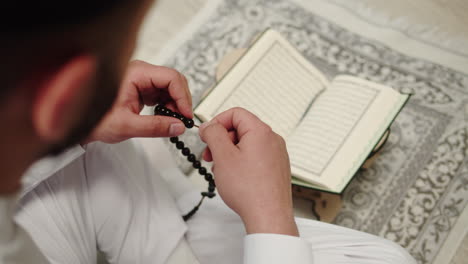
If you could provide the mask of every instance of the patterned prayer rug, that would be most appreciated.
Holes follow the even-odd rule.
[[[177,69],[186,75],[190,83],[195,106],[205,90],[214,85],[216,66],[226,53],[236,48],[247,47],[253,38],[267,28],[273,28],[281,33],[309,60],[330,78],[338,74],[351,74],[390,86],[402,92],[414,94],[391,128],[391,134],[382,154],[370,169],[358,173],[343,194],[344,201],[343,208],[335,220],[336,224],[375,234],[393,240],[408,250],[421,263],[432,263],[444,242],[467,205],[468,199],[468,168],[466,163],[468,138],[468,75],[445,66],[404,54],[377,40],[362,37],[362,32],[352,32],[322,16],[319,10],[312,10],[301,5],[299,1],[275,0],[220,0],[218,5],[205,15],[203,23],[193,24],[170,54],[166,54],[166,65]],[[183,140],[195,150],[202,150],[202,145],[195,135],[188,133]],[[188,170],[186,161],[180,159],[180,165]]]

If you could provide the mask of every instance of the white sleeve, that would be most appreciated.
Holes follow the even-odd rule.
[[[48,263],[34,243],[30,236],[19,226],[13,221],[13,215],[16,202],[16,197],[12,196],[13,197],[0,197],[0,263],[4,264],[25,263],[23,264],[34,263]]]
[[[286,263],[303,264],[312,264],[312,257],[310,253],[311,249],[307,241],[299,237],[275,234],[250,234],[245,237],[244,242],[244,264],[282,264]]]
[[[17,201],[29,192],[36,186],[56,172],[83,154],[85,149],[78,145],[69,149],[63,153],[57,156],[44,158],[34,163],[22,177],[22,189],[19,194],[9,197],[0,197],[0,264],[15,263],[49,263],[33,241],[29,233],[25,231],[22,227],[15,223],[14,219],[14,215],[18,205]]]

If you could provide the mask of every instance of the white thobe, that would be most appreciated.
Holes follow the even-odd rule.
[[[234,263],[257,264],[270,263],[414,263],[413,259],[402,248],[391,242],[371,235],[341,227],[303,219],[296,219],[301,238],[271,234],[260,234],[246,235],[241,219],[218,198],[206,199],[198,212],[186,224],[181,217],[199,201],[200,194],[191,187],[186,178],[174,165],[173,161],[168,161],[169,154],[162,154],[161,159],[150,162],[139,146],[132,141],[111,145],[100,143],[89,144],[85,149],[76,147],[58,157],[45,159],[34,165],[27,173],[21,198],[16,214],[16,220],[30,235],[37,246],[50,263],[95,263],[98,250],[103,252],[109,263]],[[39,263],[40,257],[27,235],[3,237],[3,231],[0,235],[0,263],[16,263],[4,261],[5,257],[19,254],[37,256],[32,263]],[[7,214],[0,213],[0,229],[12,227]],[[27,251],[4,249],[4,245],[25,245]],[[10,222],[9,227],[4,222]]]

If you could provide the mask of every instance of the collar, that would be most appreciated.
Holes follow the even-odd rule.
[[[25,173],[22,178],[22,189],[20,193],[19,198],[21,198],[33,189],[39,184],[51,176],[59,170],[63,168],[81,156],[85,153],[85,149],[79,145],[70,148],[57,156],[49,156],[41,159],[32,164]]]

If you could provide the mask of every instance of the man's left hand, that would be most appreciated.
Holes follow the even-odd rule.
[[[134,137],[171,137],[181,135],[185,130],[185,126],[181,121],[175,118],[163,116],[139,115],[144,105],[154,105],[158,103],[162,103],[171,110],[176,111],[188,118],[193,118],[192,103],[191,96],[186,78],[176,70],[160,66],[153,65],[140,61],[131,62],[121,85],[118,96],[113,106],[90,136],[84,143],[89,143],[93,141],[101,141],[107,143],[116,143]]]

